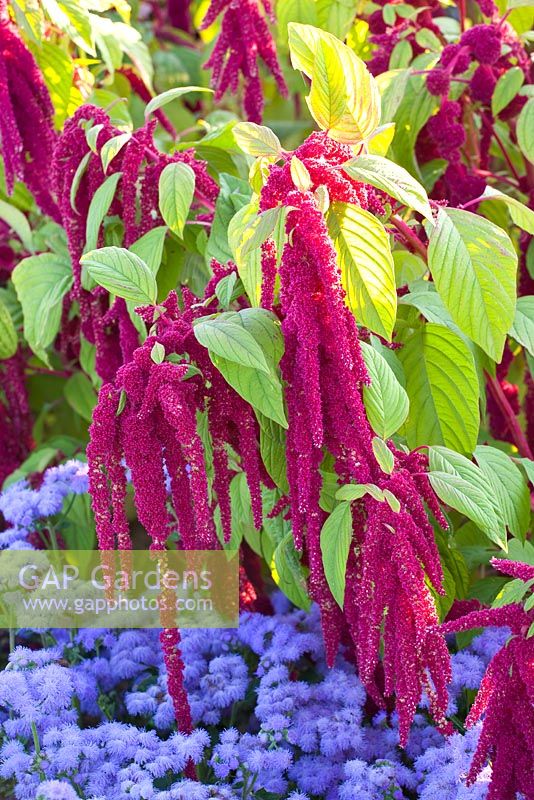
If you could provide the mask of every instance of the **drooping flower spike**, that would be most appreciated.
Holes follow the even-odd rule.
[[[261,483],[272,485],[260,459],[257,424],[253,410],[225,381],[212,364],[207,350],[198,343],[193,332],[194,318],[217,310],[216,301],[201,303],[186,289],[182,289],[183,311],[179,306],[177,295],[173,291],[160,307],[160,313],[147,340],[118,371],[114,382],[102,387],[90,430],[91,441],[88,446],[89,483],[100,549],[130,548],[127,519],[124,508],[126,489],[125,466],[130,470],[138,518],[151,537],[153,549],[164,550],[170,533],[177,532],[182,549],[216,549],[221,547],[215,525],[215,497],[220,511],[222,537],[228,542],[231,535],[230,481],[232,476],[229,460],[230,451],[238,455],[249,487],[255,524],[260,529],[262,522]],[[169,687],[181,729],[190,729],[190,712],[186,704],[176,632],[166,630],[162,638],[169,677]],[[206,414],[213,455],[213,478],[211,485],[206,469],[205,447],[198,425],[198,414]],[[214,262],[214,276],[206,288],[205,301],[212,297],[217,282],[229,272]],[[156,363],[151,356],[156,343],[173,360]],[[149,325],[153,322],[154,307],[138,310]],[[197,373],[190,375],[191,365],[195,366]]]
[[[534,774],[534,636],[528,636],[534,620],[534,610],[526,611],[518,602],[502,607],[475,611],[441,626],[442,633],[454,633],[484,626],[509,627],[511,636],[504,646],[494,655],[487,668],[475,701],[466,720],[467,727],[472,727],[483,717],[482,730],[467,778],[467,783],[472,784],[490,758],[492,766],[492,777],[487,800],[515,800],[518,791],[528,800],[534,799],[534,784],[532,778]],[[492,566],[508,575],[523,580],[534,579],[534,566],[522,563],[492,558]]]
[[[248,119],[254,122],[261,122],[264,102],[258,62],[260,58],[274,77],[278,88],[283,97],[287,97],[287,88],[278,61],[275,44],[265,18],[274,21],[270,0],[212,0],[202,23],[202,30],[208,27],[223,13],[220,33],[212,53],[204,67],[212,71],[211,82],[216,91],[215,100],[220,101],[227,90],[234,94],[238,91],[240,73],[243,77],[244,87],[243,106]]]
[[[178,161],[188,164],[195,173],[195,195],[197,204],[212,211],[218,192],[218,187],[208,173],[205,163],[195,159],[193,151],[187,150],[168,155],[157,150],[153,140],[155,120],[136,130],[111,163],[104,175],[100,157],[100,150],[106,142],[121,133],[111,123],[107,114],[97,107],[86,105],[79,108],[65,126],[54,153],[53,180],[67,237],[73,272],[74,282],[70,297],[79,303],[82,333],[88,341],[96,345],[96,373],[106,381],[112,381],[118,368],[129,361],[138,343],[138,335],[123,300],[117,299],[110,308],[107,293],[98,287],[90,292],[82,287],[80,259],[84,251],[87,219],[92,198],[108,176],[117,172],[121,175],[110,211],[121,216],[124,223],[124,246],[128,247],[142,235],[163,223],[159,210],[158,183],[161,172],[167,164]],[[95,144],[95,153],[91,153],[86,135],[87,128],[100,125]],[[88,156],[89,161],[77,187],[73,192],[73,185],[81,160]],[[98,244],[103,245],[102,234]]]
[[[7,193],[12,194],[15,180],[23,181],[34,196],[41,211],[60,223],[60,218],[55,199],[50,191],[49,170],[56,139],[53,120],[54,110],[43,76],[33,57],[9,19],[6,5],[3,1],[0,5],[0,107],[2,111],[0,118],[0,152],[3,158]]]
[[[396,467],[391,477],[382,471],[372,450],[372,433],[362,401],[361,386],[368,378],[360,350],[356,321],[348,308],[332,241],[313,192],[320,186],[326,187],[331,201],[343,201],[373,209],[382,205],[374,190],[348,178],[336,167],[352,157],[352,150],[317,132],[292,154],[287,155],[284,165],[272,165],[260,199],[261,211],[280,205],[287,206],[286,237],[279,268],[280,310],[286,352],[281,361],[289,420],[286,451],[291,519],[296,548],[302,549],[310,571],[310,594],[320,604],[328,661],[333,663],[341,638],[349,635],[362,679],[369,693],[383,706],[384,701],[375,679],[381,642],[384,646],[385,694],[396,696],[401,741],[404,745],[423,689],[428,693],[436,721],[445,730],[446,685],[450,676],[449,656],[435,629],[438,617],[425,577],[441,592],[441,568],[433,534],[424,506],[425,500],[441,523],[446,525],[425,474],[426,460],[422,454],[405,454],[392,449]],[[372,483],[391,492],[398,499],[398,511],[369,496],[353,505],[353,538],[347,571],[343,614],[330,593],[323,570],[320,537],[325,515],[320,506],[321,471],[325,450],[333,456],[335,470],[341,483]],[[264,281],[261,302],[272,307],[275,263],[269,246],[263,248]],[[301,192],[294,186],[289,165],[293,154],[306,166],[312,183],[309,191]]]

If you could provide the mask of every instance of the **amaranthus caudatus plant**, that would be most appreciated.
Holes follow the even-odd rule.
[[[144,42],[126,37],[120,63],[109,55],[109,37],[125,32],[114,16],[92,14],[90,44],[102,60],[93,72],[72,66],[73,96],[66,121],[46,112],[53,154],[41,189],[33,182],[34,150],[15,147],[9,114],[0,128],[6,183],[0,210],[5,225],[0,296],[1,474],[30,475],[86,446],[97,545],[103,550],[139,546],[132,532],[132,506],[152,549],[240,549],[243,602],[269,604],[267,586],[274,581],[296,606],[319,605],[328,665],[342,652],[353,663],[374,707],[397,712],[400,745],[406,746],[419,703],[445,735],[462,723],[449,712],[450,650],[466,640],[445,638],[470,626],[507,625],[513,638],[491,664],[467,723],[486,717],[468,780],[492,762],[491,798],[532,797],[527,777],[534,761],[530,708],[519,720],[519,703],[532,704],[532,611],[512,580],[494,575],[500,558],[504,575],[529,582],[534,553],[527,539],[531,521],[534,332],[531,83],[527,42],[508,15],[485,2],[470,20],[462,4],[456,21],[439,6],[373,6],[356,19],[356,8],[329,17],[318,0],[311,25],[297,20],[278,2],[278,58],[265,18],[271,8],[254,0],[212,2],[203,17],[193,3],[177,50],[187,64],[208,62],[215,92],[201,85],[171,87],[153,96],[151,61]],[[185,690],[179,632],[170,628],[161,635],[171,695],[179,729],[189,733],[193,721]],[[283,119],[261,127],[263,82],[258,56],[274,76],[281,93],[290,86],[298,124],[289,133]],[[17,14],[5,7],[5,40],[36,73],[44,55],[16,29]],[[160,61],[176,43],[155,7],[143,22],[148,37],[161,35]],[[41,115],[56,96],[51,79],[38,82]],[[233,106],[242,74],[246,123],[219,104]],[[216,37],[209,58],[200,44],[210,28]],[[510,705],[505,723],[498,722],[499,704]],[[67,47],[72,58],[81,33]]]

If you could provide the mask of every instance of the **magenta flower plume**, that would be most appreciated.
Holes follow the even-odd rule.
[[[481,64],[493,64],[499,59],[501,52],[501,43],[502,41],[500,29],[495,25],[480,24],[472,27],[463,34],[460,41],[460,46],[468,46],[471,56]]]
[[[274,77],[281,95],[287,97],[287,88],[278,61],[275,44],[264,15],[273,20],[270,0],[261,0],[264,13],[260,10],[260,0],[212,0],[202,24],[203,29],[209,27],[220,15],[224,14],[219,35],[213,51],[204,68],[212,70],[211,82],[216,91],[214,100],[219,101],[227,90],[235,94],[239,84],[239,74],[243,75],[244,89],[243,107],[249,120],[261,122],[264,102],[258,63],[260,58]]]
[[[228,456],[229,448],[240,458],[249,487],[255,524],[260,529],[262,522],[261,482],[272,486],[259,456],[257,423],[252,408],[234,392],[211,363],[207,350],[198,343],[193,333],[193,319],[216,310],[214,301],[201,308],[196,298],[184,288],[181,309],[174,291],[161,306],[162,312],[146,341],[118,371],[114,383],[103,385],[93,417],[87,454],[89,465],[89,484],[100,549],[129,548],[128,527],[124,509],[126,484],[124,464],[130,469],[138,518],[152,538],[152,549],[164,550],[170,533],[176,532],[183,549],[218,549],[220,545],[215,526],[213,492],[219,505],[222,531],[225,541],[229,540],[231,533],[230,481],[232,476]],[[191,717],[183,682],[183,666],[179,650],[179,633],[162,619],[165,629],[162,638],[168,675],[168,685],[181,731],[191,730]],[[213,455],[213,478],[211,485],[206,469],[205,447],[198,428],[198,414],[206,414]],[[212,297],[217,282],[229,272],[213,262],[214,276],[206,288],[205,300]],[[156,363],[151,356],[156,342],[175,360]],[[145,322],[152,323],[154,308],[138,309]],[[189,376],[192,363],[199,373]]]
[[[110,308],[107,293],[100,287],[88,292],[82,287],[80,258],[84,250],[87,218],[91,201],[95,193],[109,175],[120,172],[121,176],[110,212],[121,216],[124,224],[124,245],[128,247],[141,236],[163,222],[159,211],[158,184],[160,173],[166,165],[176,161],[187,163],[195,173],[195,207],[212,211],[218,192],[218,186],[208,173],[206,163],[196,159],[190,150],[181,151],[170,156],[158,151],[153,140],[155,120],[134,131],[130,139],[113,160],[104,175],[99,152],[108,140],[120,133],[111,123],[107,114],[97,107],[86,105],[78,109],[71,119],[67,121],[54,153],[53,180],[67,237],[74,278],[70,299],[79,303],[81,331],[87,340],[96,346],[96,372],[106,382],[112,382],[120,366],[130,360],[139,343],[137,331],[131,320],[124,301],[116,300]],[[86,137],[86,127],[100,125],[95,145],[96,153],[91,153]],[[84,157],[88,157],[88,163],[77,188],[73,192],[73,183],[80,163]],[[76,332],[70,331],[67,340],[75,339]],[[98,243],[101,247],[104,243],[101,231]]]
[[[0,485],[21,463],[27,456],[31,449],[33,443],[32,434],[33,421],[29,406],[27,389],[25,379],[25,359],[18,353],[11,358],[0,362]]]
[[[467,778],[467,784],[472,784],[490,758],[492,766],[492,777],[487,800],[515,800],[518,791],[528,800],[534,799],[534,784],[532,780],[534,773],[534,637],[528,637],[528,631],[534,620],[534,611],[526,612],[518,603],[502,607],[476,611],[441,626],[442,633],[460,632],[481,626],[505,626],[511,628],[511,637],[489,663],[475,701],[466,720],[467,727],[471,727],[484,715],[482,730]],[[523,579],[534,574],[530,565],[493,559],[493,565],[504,572]]]
[[[0,106],[2,110],[0,117],[0,134],[1,152],[4,162],[7,191],[11,193],[16,179],[24,182],[32,193],[41,211],[59,222],[60,218],[55,200],[50,190],[49,170],[56,138],[53,122],[54,109],[42,75],[32,55],[9,20],[2,15],[0,19]]]
[[[138,517],[150,535],[156,548],[163,548],[170,533],[178,531],[184,549],[215,549],[220,546],[215,530],[211,492],[205,465],[204,445],[197,427],[197,413],[207,413],[213,453],[214,472],[212,489],[219,503],[224,539],[229,540],[231,533],[229,486],[232,475],[228,459],[228,446],[240,457],[251,494],[253,515],[258,529],[262,520],[261,482],[269,482],[259,456],[257,423],[251,407],[232,390],[212,364],[206,349],[199,345],[193,334],[192,321],[207,311],[198,307],[197,299],[184,289],[185,310],[181,312],[174,292],[163,304],[165,311],[156,323],[156,333],[134,352],[132,358],[118,370],[114,384],[102,387],[90,431],[91,439],[88,449],[90,485],[101,548],[110,547],[116,518],[122,519],[113,502],[113,490],[121,502],[123,477],[120,467],[123,459],[131,471]],[[156,341],[163,346],[166,354],[180,354],[184,360],[180,363],[165,361],[156,364],[150,355]],[[224,273],[219,266],[219,272],[206,289],[206,298],[213,294],[213,287]],[[203,375],[188,376],[190,362],[195,364]],[[121,392],[125,398],[125,408],[117,415]],[[151,308],[141,312],[148,317],[154,312]],[[174,511],[174,523],[169,512],[170,505]]]
[[[446,730],[447,683],[451,674],[447,649],[436,633],[437,615],[426,577],[439,592],[442,578],[439,557],[424,505],[425,500],[439,521],[446,525],[426,475],[426,457],[394,451],[396,469],[391,477],[382,473],[371,447],[372,433],[362,401],[361,386],[368,378],[360,350],[356,321],[347,307],[335,252],[313,193],[320,184],[327,188],[330,199],[368,207],[376,202],[374,190],[348,178],[338,167],[353,156],[349,147],[331,141],[324,133],[314,133],[294,153],[307,167],[312,183],[310,191],[302,193],[292,183],[289,153],[283,166],[273,165],[260,197],[261,211],[281,204],[289,207],[286,220],[287,242],[284,247],[279,267],[280,309],[285,346],[281,367],[284,380],[289,424],[286,449],[290,515],[296,547],[302,550],[310,570],[309,585],[311,595],[320,606],[328,662],[333,663],[341,637],[351,640],[360,676],[370,695],[383,707],[384,700],[375,679],[382,644],[386,695],[396,695],[402,745],[406,743],[410,726],[423,690],[427,691],[437,723]],[[397,513],[386,504],[369,498],[353,504],[353,545],[349,555],[343,613],[334,601],[323,573],[320,535],[325,516],[319,504],[322,480],[320,471],[325,449],[333,456],[335,470],[341,482],[373,483],[393,493],[400,504]],[[263,276],[262,303],[272,307],[276,264],[267,245],[262,252]]]
[[[490,564],[497,570],[512,577],[526,582],[534,579],[534,566],[519,562],[515,562],[505,559],[492,558]]]

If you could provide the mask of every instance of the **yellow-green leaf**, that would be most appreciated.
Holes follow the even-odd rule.
[[[348,47],[331,34],[309,25],[290,23],[289,28],[289,42],[292,65],[312,79],[311,93],[307,100],[311,112],[319,126],[327,130],[331,138],[347,144],[356,144],[370,136],[379,124],[380,116],[380,95],[377,83],[362,60]]]
[[[304,193],[310,190],[312,185],[312,181],[308,170],[301,160],[297,156],[293,156],[290,163],[290,171],[293,182],[299,191]]]
[[[457,326],[496,361],[500,362],[506,337],[514,318],[516,295],[517,254],[509,237],[502,229],[483,217],[463,210],[449,209],[439,211],[437,222],[430,235],[428,254],[428,262],[437,290]]]
[[[534,98],[530,98],[522,110],[517,121],[516,132],[519,146],[524,156],[534,165]]]
[[[254,157],[263,156],[280,156],[282,153],[282,146],[277,136],[269,128],[250,122],[239,122],[233,127],[232,131],[237,144],[243,152]]]
[[[396,316],[397,301],[394,265],[388,236],[383,226],[375,216],[357,206],[336,202],[331,205],[328,214],[329,231],[335,244],[348,303],[358,322],[381,336],[390,340]]]

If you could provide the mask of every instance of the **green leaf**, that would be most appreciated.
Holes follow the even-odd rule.
[[[394,467],[394,456],[384,440],[377,436],[372,438],[372,448],[376,459],[382,471],[387,474],[392,474]]]
[[[510,329],[510,335],[520,343],[534,357],[534,296],[524,296],[518,298],[517,302],[515,315],[512,327]]]
[[[378,219],[367,211],[353,205],[336,202],[331,205],[328,214],[328,222],[329,230],[338,254],[343,283],[350,309],[359,323],[387,339],[391,337],[396,315],[397,301],[393,259],[388,236],[383,226]]]
[[[410,43],[407,39],[400,39],[394,47],[391,53],[388,66],[390,70],[403,69],[408,68],[413,58],[413,49]]]
[[[26,250],[33,252],[32,232],[28,221],[25,215],[18,209],[14,206],[0,199],[0,218],[13,230],[20,240]]]
[[[508,209],[512,221],[519,227],[531,234],[534,234],[534,211],[515,198],[505,194],[491,187],[487,186],[482,196],[490,201],[500,201],[505,203]]]
[[[514,318],[516,290],[517,255],[509,237],[502,229],[479,215],[456,209],[446,209],[439,212],[437,222],[430,235],[428,254],[429,267],[438,291],[453,319],[463,332],[468,336],[496,361],[500,363],[506,337]]]
[[[517,121],[516,133],[519,146],[523,154],[530,162],[534,164],[534,98],[530,98],[522,109]]]
[[[123,51],[129,56],[146,87],[152,92],[152,82],[154,69],[147,44],[142,39],[140,32],[130,25],[127,25],[121,22],[113,22],[113,34],[115,39]],[[210,91],[206,89],[202,91]]]
[[[345,591],[346,575],[346,568],[353,534],[351,506],[349,502],[341,502],[328,517],[321,530],[320,541],[324,571],[327,582],[334,598],[340,607],[343,608]]]
[[[113,137],[105,142],[101,149],[100,155],[104,174],[105,174],[110,163],[131,138],[131,133],[123,133]]]
[[[165,226],[159,226],[149,231],[134,242],[130,247],[130,252],[139,257],[148,267],[151,273],[156,276],[160,268],[167,229]]]
[[[534,486],[534,463],[531,459],[525,458],[520,458],[519,462],[523,468],[527,476],[528,481]]]
[[[530,495],[527,485],[519,468],[505,453],[493,447],[487,446],[478,446],[475,450],[475,458],[480,468],[487,478],[492,488],[499,505],[502,517],[509,530],[516,538],[523,539],[530,523]]]
[[[265,309],[255,308],[244,308],[235,317],[237,323],[243,326],[254,338],[261,348],[271,368],[274,369],[278,364],[284,352],[284,342],[281,330],[281,325],[280,321],[275,314]]]
[[[71,185],[70,194],[70,204],[72,209],[77,213],[76,202],[76,197],[82,179],[87,169],[92,153],[90,150],[82,158],[77,168]]]
[[[314,196],[318,207],[320,211],[325,215],[329,209],[330,201],[328,190],[325,185],[319,185],[315,191]]]
[[[230,483],[231,515],[231,537],[229,542],[223,543],[224,549],[233,550],[237,550],[245,536],[247,536],[255,530],[252,514],[250,493],[246,479],[246,475],[242,472],[238,472],[232,479]]]
[[[421,48],[436,52],[441,52],[442,45],[439,39],[433,31],[428,28],[422,28],[417,31],[415,39],[417,43]]]
[[[283,150],[278,138],[271,129],[251,122],[239,122],[233,127],[232,131],[238,147],[245,153],[254,157],[269,156],[281,157]]]
[[[97,396],[92,384],[88,377],[80,371],[71,376],[67,381],[64,387],[64,391],[65,397],[68,403],[84,420],[91,421],[92,417],[92,413],[97,401]]]
[[[424,276],[427,271],[427,266],[421,257],[404,250],[394,250],[393,255],[395,270],[396,284],[400,287],[404,286]]]
[[[328,130],[329,137],[347,144],[355,144],[364,140],[373,133],[380,121],[380,95],[377,84],[364,63],[352,50],[330,34],[315,27],[292,22],[288,26],[290,54],[293,67],[302,71],[312,80],[312,89],[307,101],[312,115],[321,128]]]
[[[97,144],[98,136],[100,132],[105,126],[101,123],[92,126],[86,130],[86,140],[89,147],[91,151],[96,155],[98,151],[97,148]]]
[[[272,479],[279,488],[286,494],[289,490],[286,471],[286,443],[284,430],[281,426],[258,411],[256,411],[260,428],[260,452],[263,464]]]
[[[161,364],[165,357],[165,348],[160,342],[156,342],[153,346],[151,350],[151,360],[156,364]]]
[[[52,342],[58,333],[61,316],[63,298],[72,285],[72,270],[70,262],[51,252],[25,258],[19,263],[11,275],[24,316],[24,336],[34,353],[46,363],[49,363],[45,350]]]
[[[404,69],[398,69],[394,70],[389,70],[375,77],[378,85],[381,96],[381,124],[389,123],[393,121],[396,113],[403,99],[406,90],[408,79],[410,76],[410,70]]]
[[[64,504],[68,509],[68,513],[64,518],[65,526],[62,530],[62,536],[65,542],[67,548],[75,550],[92,550],[96,547],[97,541],[94,518],[91,506],[91,499],[88,493],[65,498]]]
[[[16,353],[18,346],[18,339],[11,315],[5,304],[0,299],[0,360],[9,359]]]
[[[170,89],[158,95],[150,100],[145,109],[145,118],[147,118],[157,110],[163,107],[172,101],[179,98],[188,93],[193,92],[213,93],[212,89],[206,87],[194,86],[187,86]]]
[[[275,581],[283,593],[299,608],[309,611],[311,604],[307,591],[305,575],[293,542],[293,536],[290,531],[277,546],[274,552],[271,565],[272,574]]]
[[[277,206],[267,210],[256,216],[248,226],[242,231],[242,241],[238,247],[241,258],[245,257],[252,251],[260,247],[272,234],[281,216],[287,215],[287,209],[281,206]]]
[[[96,55],[93,40],[90,16],[87,10],[76,0],[42,0],[42,4],[46,13],[54,24],[82,49],[91,55]]]
[[[218,356],[210,351],[210,357],[214,365],[221,373],[227,382],[234,388],[237,393],[253,406],[257,410],[280,425],[284,428],[288,427],[284,409],[282,386],[278,375],[271,371],[267,373],[250,367],[246,367]]]
[[[397,380],[393,371],[383,356],[369,344],[361,342],[361,349],[372,384],[363,386],[363,397],[366,410],[369,421],[375,433],[383,439],[387,439],[401,427],[409,413],[409,401],[406,392]]]
[[[374,484],[368,483],[362,484],[348,484],[341,487],[335,492],[335,499],[349,502],[360,499],[367,494],[368,494],[378,501],[384,501],[385,497],[384,493],[379,487]]]
[[[292,156],[290,164],[290,171],[293,182],[298,190],[304,193],[310,191],[312,186],[312,181],[309,172],[304,164],[297,156]]]
[[[329,131],[339,123],[346,110],[346,97],[347,87],[341,53],[332,40],[325,38],[319,38],[316,45],[314,66],[312,76],[311,92],[307,100],[310,112],[321,129]]]
[[[316,0],[315,4],[317,12],[317,23],[320,28],[329,32],[338,38],[344,40],[354,19],[354,4],[353,0]],[[298,22],[309,22],[313,24],[314,20],[299,19]],[[312,4],[306,3],[307,7]]]
[[[279,36],[283,45],[287,44],[288,27],[290,22],[295,22],[313,25],[318,25],[318,4],[321,0],[314,0],[314,2],[309,2],[309,0],[277,0],[276,7],[276,17]]]
[[[256,307],[260,304],[262,279],[261,252],[259,248],[243,254],[241,247],[245,231],[256,216],[257,210],[253,205],[246,205],[233,216],[228,227],[228,242],[242,282],[251,304]]]
[[[408,445],[411,449],[426,444],[443,444],[461,452],[471,453],[476,445],[479,425],[478,390],[478,381],[472,354],[459,336],[447,328],[430,322],[415,331],[398,353],[406,375],[406,390],[411,404],[405,428]]]
[[[228,240],[230,223],[235,214],[250,202],[251,191],[248,182],[236,177],[223,173],[219,176],[220,184],[220,190],[215,207],[215,213],[205,254],[207,261],[215,257],[221,264],[226,264],[233,256]]]
[[[86,252],[93,250],[97,247],[100,227],[104,219],[108,212],[114,197],[117,185],[123,173],[118,172],[113,174],[106,178],[96,191],[90,203],[86,224],[86,243],[85,248]]]
[[[252,334],[243,327],[230,316],[221,316],[212,318],[201,318],[194,326],[194,335],[198,342],[208,349],[212,353],[228,361],[269,374],[270,369],[262,349]]]
[[[216,295],[220,303],[223,308],[228,308],[231,302],[235,286],[238,279],[236,272],[233,272],[227,275],[219,281],[215,289]]]
[[[441,501],[468,517],[500,547],[506,550],[506,532],[503,520],[500,515],[500,510],[494,496],[494,490],[486,475],[476,465],[460,454],[443,447],[430,447],[429,452],[429,462],[430,470],[428,474],[431,485]]]
[[[159,208],[164,221],[168,226],[178,237],[182,237],[185,224],[193,198],[195,189],[195,175],[191,167],[183,163],[176,162],[166,165],[161,174],[159,181]]]
[[[503,73],[499,78],[494,89],[491,102],[492,112],[493,116],[497,116],[514,98],[523,84],[524,80],[524,75],[523,70],[519,67],[512,67]]]
[[[433,223],[432,212],[425,189],[412,175],[403,168],[386,158],[372,155],[363,155],[352,160],[343,165],[343,170],[353,179],[369,184],[385,192],[406,206],[413,209]]]
[[[512,579],[514,580],[507,581],[493,602],[491,607],[497,608],[514,603],[521,603],[525,595],[533,583],[530,581],[526,582],[520,579]]]
[[[136,255],[123,248],[115,247],[105,247],[82,255],[81,262],[87,269],[92,278],[111,293],[117,296],[141,305],[155,305],[157,297],[157,286],[154,276],[144,261]]]
[[[401,509],[401,505],[398,499],[392,492],[387,489],[383,492],[385,500],[388,504],[390,508],[393,512],[398,513]]]
[[[419,133],[439,104],[439,100],[427,91],[425,76],[415,75],[410,75],[407,80],[402,99],[393,117],[386,121],[395,121],[395,135],[390,149],[391,157],[398,165],[403,167],[415,177],[421,178],[419,167],[415,158],[415,144]]]

